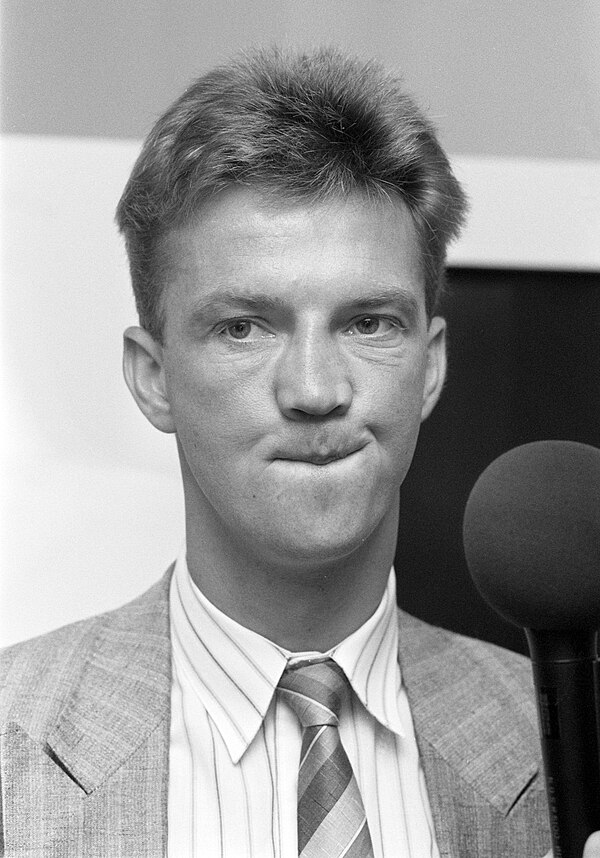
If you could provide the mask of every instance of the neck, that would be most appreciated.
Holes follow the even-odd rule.
[[[375,611],[383,595],[394,554],[397,534],[398,514],[396,508],[385,516],[371,536],[364,543],[344,557],[317,562],[304,560],[259,557],[236,544],[195,516],[187,514],[187,563],[193,581],[212,603],[231,618],[290,651],[327,651],[362,625]]]

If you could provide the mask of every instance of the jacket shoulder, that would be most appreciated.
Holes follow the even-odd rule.
[[[401,642],[404,635],[408,636],[411,642],[417,642],[411,648],[418,662],[433,664],[452,664],[454,675],[478,676],[480,681],[497,687],[498,683],[512,696],[524,703],[527,708],[533,703],[534,690],[530,658],[497,645],[431,625],[399,609],[398,613]]]
[[[14,720],[24,726],[31,735],[42,737],[45,724],[52,723],[77,684],[86,665],[96,653],[106,635],[113,629],[126,628],[139,629],[152,623],[162,605],[167,614],[168,575],[149,590],[124,606],[71,624],[0,650],[0,726]]]

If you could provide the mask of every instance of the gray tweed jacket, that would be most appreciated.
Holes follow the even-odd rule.
[[[162,858],[166,853],[169,720],[170,706],[170,660],[167,576],[136,601],[116,610],[7,649],[0,658],[0,720],[3,833],[6,856],[78,858]],[[442,858],[542,858],[550,846],[529,665],[518,655],[429,626],[399,611],[401,668],[408,692]]]

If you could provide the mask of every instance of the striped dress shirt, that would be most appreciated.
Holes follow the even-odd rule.
[[[297,783],[302,730],[296,716],[275,690],[287,662],[308,653],[291,653],[231,619],[213,606],[191,581],[183,554],[177,561],[170,591],[173,667],[168,806],[168,857],[176,858],[297,858]],[[340,735],[358,781],[377,858],[439,858],[407,697],[402,685],[397,657],[398,635],[395,607],[395,578],[392,570],[381,604],[365,624],[327,653],[344,671],[354,692],[340,719]]]

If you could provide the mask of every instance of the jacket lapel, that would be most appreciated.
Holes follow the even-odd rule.
[[[158,858],[166,853],[168,764],[170,697],[170,650],[168,604],[169,573],[147,593],[125,607],[90,621],[93,625],[82,651],[79,665],[65,678],[73,687],[55,723],[41,744],[18,725],[10,724],[3,739],[10,770],[23,773],[20,779],[14,779],[6,801],[7,830],[35,854],[56,854],[51,850],[60,843],[63,856],[95,855],[128,856],[142,854]],[[31,808],[31,817],[20,834],[24,807]]]
[[[168,722],[170,707],[170,654],[168,608],[169,572],[158,584],[138,599],[119,610],[106,615],[94,641],[78,685],[62,712],[55,728],[47,737],[48,747],[68,773],[88,794],[119,768],[159,726]]]
[[[441,854],[446,855],[464,854],[460,830],[461,814],[466,814],[463,823],[475,826],[478,803],[488,818],[493,809],[504,818],[536,777],[539,767],[536,715],[533,701],[523,706],[526,664],[521,683],[503,659],[495,657],[493,649],[482,644],[432,627],[400,611],[400,667],[409,698]],[[464,805],[465,795],[472,796],[468,813]]]
[[[60,854],[64,844],[73,844],[73,851],[65,854],[82,854],[82,791],[56,764],[37,741],[33,739],[15,722],[9,722],[0,734],[0,751],[5,762],[6,775],[2,784],[5,824],[0,826],[0,832],[5,831],[7,854],[19,854],[18,849],[29,855]]]

